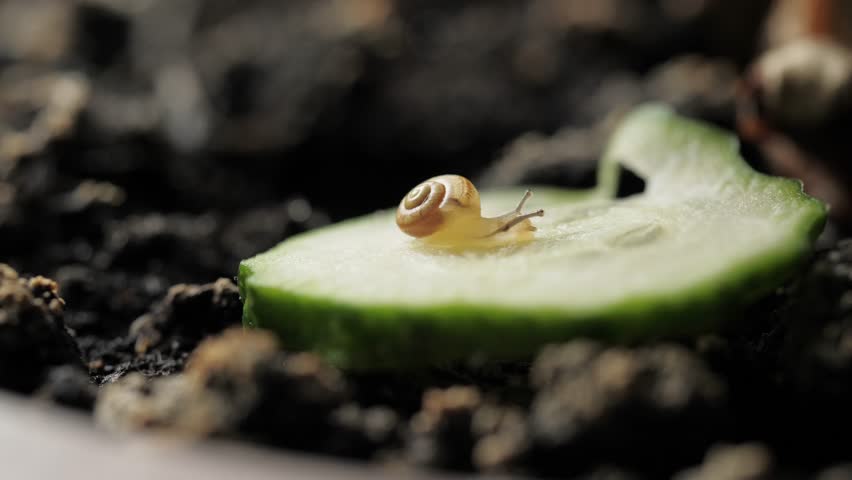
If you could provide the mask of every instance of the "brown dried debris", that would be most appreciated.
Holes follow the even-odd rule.
[[[55,62],[66,56],[73,45],[73,16],[74,2],[37,1],[23,0],[7,0],[0,3],[0,57],[24,62],[43,63]]]
[[[486,404],[476,411],[472,420],[472,427],[474,434],[478,439],[473,451],[473,463],[480,471],[505,471],[516,466],[526,453],[529,447],[529,436],[527,423],[526,412],[517,407],[504,407],[491,404]]]
[[[718,445],[713,447],[708,451],[702,464],[696,467],[680,472],[675,476],[673,480],[767,480],[776,478],[773,474],[773,458],[768,448],[760,444],[751,443],[738,445]]]
[[[214,395],[209,395],[202,389],[182,375],[176,375],[151,381],[138,373],[131,373],[115,383],[103,387],[97,397],[94,414],[96,423],[103,428],[116,432],[130,432],[145,429],[165,430],[173,434],[192,437],[209,435],[222,430],[231,422],[229,405],[226,400]]]
[[[837,465],[827,468],[815,475],[815,480],[847,480],[852,479],[852,464],[845,464]]]
[[[192,437],[202,437],[231,430],[256,400],[259,394],[252,378],[260,362],[269,361],[277,352],[277,342],[268,334],[261,332],[244,332],[240,330],[229,330],[219,337],[205,341],[192,356],[186,373],[148,380],[142,374],[132,373],[116,382],[103,387],[96,401],[95,416],[98,425],[113,431],[134,431],[144,429],[157,429]],[[226,380],[232,385],[228,390],[216,388],[216,382],[222,383]]]
[[[771,47],[775,47],[806,36],[828,38],[839,43],[852,47],[852,4],[845,0],[776,0],[766,22],[765,43]]]
[[[206,383],[211,377],[222,374],[238,377],[248,377],[252,375],[259,364],[268,361],[278,353],[279,348],[277,340],[272,336],[264,332],[253,330],[243,330],[234,328],[227,330],[220,335],[203,341],[194,352],[187,365],[186,374],[199,383]]]
[[[71,130],[78,114],[87,104],[89,96],[89,82],[82,74],[75,72],[46,72],[19,66],[4,70],[0,76],[0,179],[4,178],[11,172],[19,158],[40,152],[53,140],[63,136]]]
[[[756,61],[741,83],[737,97],[737,124],[739,132],[745,139],[758,145],[772,170],[782,175],[801,179],[807,192],[825,201],[831,206],[830,215],[848,226],[852,224],[852,171],[847,160],[852,150],[846,135],[852,126],[852,50],[827,40],[803,38],[769,51]]]
[[[406,453],[409,460],[415,464],[439,467],[454,467],[472,469],[471,453],[475,442],[472,430],[472,419],[475,412],[482,404],[482,396],[477,388],[469,386],[453,386],[445,389],[429,389],[423,394],[422,409],[411,420],[409,426],[409,436]]]
[[[605,347],[594,342],[582,340],[545,348],[539,355],[531,371],[532,383],[540,389],[531,406],[529,425],[533,444],[531,455],[544,471],[563,474],[568,470],[576,473],[598,462],[613,462],[618,465],[652,470],[666,464],[668,469],[691,461],[707,447],[708,443],[724,424],[723,410],[726,403],[726,385],[706,367],[696,355],[682,347],[664,344],[641,348]],[[636,449],[641,443],[658,445],[654,450]]]
[[[752,66],[748,80],[756,90],[756,94],[767,119],[779,128],[819,128],[827,121],[841,115],[852,106],[852,51],[829,41],[813,39],[802,39],[768,51]]]
[[[27,393],[31,392],[43,382],[52,366],[71,365],[82,370],[82,365],[77,347],[63,322],[63,301],[58,295],[58,287],[54,281],[40,276],[29,279],[22,278],[8,265],[0,264],[0,386]]]
[[[321,448],[328,440],[332,422],[330,413],[346,399],[346,387],[339,372],[326,364],[313,354],[288,355],[278,349],[278,342],[269,332],[235,329],[230,329],[218,336],[204,341],[193,354],[184,373],[161,378],[147,379],[135,373],[102,388],[96,403],[95,416],[98,425],[113,431],[127,431],[154,429],[183,436],[196,437],[224,434],[238,434],[252,436],[269,443],[308,448]]]

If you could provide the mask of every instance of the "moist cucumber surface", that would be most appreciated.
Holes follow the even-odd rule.
[[[398,368],[458,361],[477,356],[493,360],[519,358],[532,354],[541,345],[583,335],[621,340],[693,333],[713,329],[726,313],[779,285],[807,254],[823,225],[826,207],[803,193],[799,182],[755,173],[739,156],[737,139],[725,131],[680,117],[662,107],[645,105],[626,117],[612,138],[600,166],[598,187],[590,192],[537,187],[528,208],[545,208],[545,216],[535,220],[536,238],[530,243],[486,251],[451,252],[428,248],[398,231],[391,209],[296,236],[241,264],[239,278],[244,305],[244,325],[276,330],[288,347],[319,351],[339,366],[357,368]],[[525,190],[520,188],[481,193],[484,216],[512,209]],[[619,166],[627,167],[646,181],[645,192],[623,199],[614,198]]]

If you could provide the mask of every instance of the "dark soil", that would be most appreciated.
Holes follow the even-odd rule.
[[[461,173],[486,186],[530,182],[587,187],[614,116],[643,100],[662,100],[685,113],[734,129],[738,78],[757,52],[760,21],[770,2],[695,2],[692,10],[664,1],[550,2],[396,0],[200,1],[98,1],[38,2],[6,0],[0,10],[0,387],[92,413],[93,422],[110,430],[164,429],[196,437],[230,437],[287,448],[414,467],[599,479],[658,478],[677,475],[677,479],[852,478],[852,388],[852,240],[841,240],[849,225],[831,222],[812,261],[783,288],[749,308],[727,331],[695,339],[673,339],[636,346],[609,345],[583,339],[545,348],[528,364],[462,366],[412,374],[352,374],[336,370],[311,353],[282,351],[268,333],[239,331],[242,304],[233,279],[240,260],[269,248],[289,235],[394,204],[414,184],[437,173]],[[742,152],[759,169],[773,165],[769,151],[747,141]],[[822,136],[820,156],[825,154],[847,138]],[[17,22],[33,26],[34,36],[11,27]]]

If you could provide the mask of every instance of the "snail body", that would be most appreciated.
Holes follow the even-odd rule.
[[[428,244],[439,246],[456,247],[478,246],[483,247],[507,245],[531,240],[536,229],[529,220],[533,217],[543,216],[543,210],[525,214],[521,211],[525,203],[531,196],[531,192],[527,191],[516,208],[512,211],[496,217],[482,217],[479,192],[468,178],[457,175],[440,175],[427,180],[413,188],[400,202],[396,215],[396,222],[401,231]]]

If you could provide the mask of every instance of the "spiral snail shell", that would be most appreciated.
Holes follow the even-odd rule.
[[[396,223],[402,232],[430,243],[450,246],[479,244],[484,246],[501,244],[530,239],[535,228],[528,219],[543,215],[543,211],[539,210],[528,214],[521,213],[524,204],[532,194],[528,190],[514,211],[492,218],[482,218],[479,192],[469,179],[458,175],[440,175],[427,180],[414,187],[400,202],[396,215]]]

